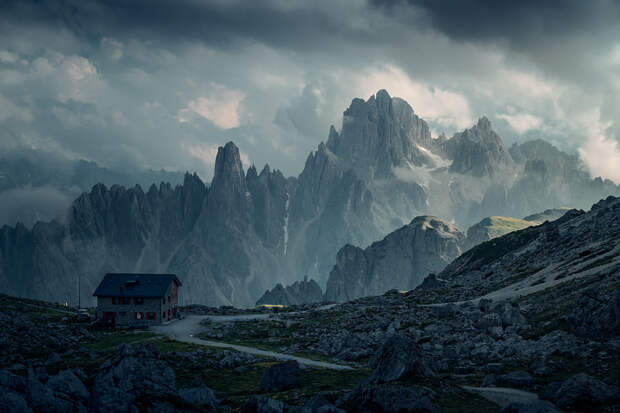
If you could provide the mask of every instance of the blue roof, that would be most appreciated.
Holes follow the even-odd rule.
[[[95,291],[93,295],[100,297],[163,297],[168,289],[171,283],[175,282],[178,286],[182,285],[176,274],[154,274],[132,273],[107,273]]]

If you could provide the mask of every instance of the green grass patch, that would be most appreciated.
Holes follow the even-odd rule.
[[[260,381],[266,369],[277,362],[258,362],[250,366],[243,372],[238,372],[232,369],[216,369],[206,370],[202,372],[203,379],[206,385],[214,390],[221,397],[239,396],[257,393],[260,389]]]
[[[457,389],[454,391],[440,393],[437,403],[442,409],[449,413],[494,413],[499,411],[501,407],[479,395],[468,392],[462,389]]]
[[[155,333],[143,331],[136,332],[132,331],[116,330],[112,331],[108,331],[95,334],[96,341],[86,344],[87,347],[94,350],[106,352],[114,351],[118,345],[125,343],[128,344],[135,344],[152,341],[155,337],[159,337]]]

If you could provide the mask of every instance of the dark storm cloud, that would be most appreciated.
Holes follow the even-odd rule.
[[[469,126],[479,115],[486,114],[508,144],[530,137],[549,137],[564,150],[581,148],[591,125],[620,137],[620,123],[613,118],[620,107],[618,68],[620,63],[619,1],[579,2],[490,1],[370,0],[274,0],[256,1],[138,0],[132,1],[28,0],[0,2],[0,148],[22,146],[58,151],[74,158],[84,157],[114,168],[147,167],[183,170],[197,168],[201,176],[210,177],[218,145],[233,139],[251,162],[260,165],[266,162],[292,176],[298,173],[308,152],[327,136],[330,123],[339,128],[343,112],[353,97],[367,98],[382,87],[410,102],[416,112],[428,121],[434,133],[450,133]]]
[[[373,6],[380,8],[396,17],[395,11],[401,11],[408,6],[416,10],[419,17],[423,15],[433,27],[457,41],[487,41],[494,42],[505,41],[517,49],[537,48],[550,39],[566,38],[565,36],[584,36],[589,37],[617,29],[620,16],[620,1],[616,0],[587,1],[571,0],[550,0],[546,1],[534,0],[507,1],[491,0],[447,0],[443,1],[425,0],[370,0]]]
[[[241,47],[249,42],[257,41],[277,47],[295,50],[321,48],[331,48],[337,45],[329,41],[335,38],[346,38],[353,42],[371,42],[377,38],[368,27],[350,25],[341,13],[331,13],[320,7],[291,7],[284,2],[266,0],[256,2],[179,0],[174,2],[163,0],[142,0],[128,1],[120,0],[85,2],[81,0],[46,0],[42,1],[9,1],[0,6],[0,11],[13,22],[35,25],[48,25],[67,28],[78,37],[90,39],[95,45],[102,36],[108,36],[112,33],[119,37],[136,36],[144,38],[155,38],[165,43],[184,41],[200,41],[219,48]]]

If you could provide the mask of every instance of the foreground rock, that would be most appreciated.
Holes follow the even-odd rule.
[[[559,409],[555,406],[547,401],[538,401],[534,403],[528,404],[513,403],[501,409],[499,413],[563,413],[563,411]]]
[[[133,403],[142,398],[163,398],[176,394],[176,376],[173,370],[153,350],[146,346],[135,348],[125,345],[121,345],[116,356],[104,364],[95,379],[92,391],[91,408],[100,412],[125,412],[135,407]]]
[[[418,378],[433,376],[433,371],[429,366],[427,362],[422,355],[421,348],[410,337],[403,335],[396,335],[389,338],[379,349],[368,364],[374,369],[370,380],[378,383],[382,383],[396,381],[411,377]]]
[[[343,408],[348,412],[372,413],[376,412],[395,413],[407,412],[416,413],[438,413],[442,410],[434,403],[435,395],[432,391],[425,388],[416,386],[411,387],[369,384],[363,384],[358,386],[337,403],[339,407]]]
[[[571,377],[565,381],[552,383],[546,387],[542,397],[551,401],[561,408],[571,410],[588,411],[595,408],[609,405],[620,402],[620,388],[617,386],[611,386],[586,374],[581,373]]]
[[[262,391],[273,392],[278,392],[287,390],[301,386],[301,376],[298,362],[294,360],[276,364],[268,368],[262,376],[260,387]]]

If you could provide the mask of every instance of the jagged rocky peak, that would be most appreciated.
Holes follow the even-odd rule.
[[[219,147],[216,158],[214,176],[210,187],[208,199],[208,205],[209,215],[207,218],[211,220],[222,219],[240,219],[247,222],[248,200],[249,193],[246,182],[246,177],[244,172],[238,147],[233,142],[229,142],[223,147]]]
[[[337,253],[337,262],[330,274],[325,295],[326,301],[344,301],[371,295],[379,295],[391,289],[408,290],[418,286],[428,274],[439,272],[450,262],[461,254],[465,244],[465,235],[451,224],[433,216],[420,216],[415,218],[408,224],[393,232],[364,250],[350,245],[344,247]]]
[[[271,290],[267,290],[261,298],[256,303],[256,305],[281,305],[286,306],[306,304],[321,302],[323,297],[323,293],[319,285],[312,279],[305,278],[301,281],[297,281],[290,285],[285,287],[279,283]]]
[[[476,177],[481,177],[485,176],[494,177],[504,171],[509,170],[513,167],[514,162],[510,154],[504,145],[500,137],[492,128],[490,121],[484,116],[478,120],[477,124],[471,128],[456,134],[444,143],[444,152],[454,161],[450,167],[450,172],[472,175]]]
[[[306,219],[312,218],[326,202],[331,190],[342,174],[342,169],[338,159],[328,148],[322,141],[316,151],[310,153],[307,158],[304,168],[298,179],[298,187],[293,202],[292,207],[293,215]]]
[[[251,196],[251,214],[253,218],[254,228],[256,232],[268,248],[279,254],[285,252],[288,240],[288,208],[290,195],[293,191],[289,182],[278,169],[272,171],[267,163],[258,176],[254,165],[249,169],[246,177],[248,191]]]
[[[413,110],[405,100],[390,97],[387,91],[381,90],[375,95],[370,97],[367,101],[357,98],[353,99],[349,107],[344,113],[341,133],[339,135],[332,126],[327,144],[328,149],[336,155],[346,166],[354,169],[357,175],[364,179],[383,178],[391,177],[393,167],[411,164],[419,166],[427,164],[432,165],[433,161],[424,149],[430,149],[431,143],[430,131],[426,122],[415,115]]]
[[[233,142],[229,142],[223,147],[219,147],[216,158],[214,174],[214,177],[212,181],[212,186],[215,191],[220,185],[231,191],[245,190],[245,176],[241,159],[239,149]]]

